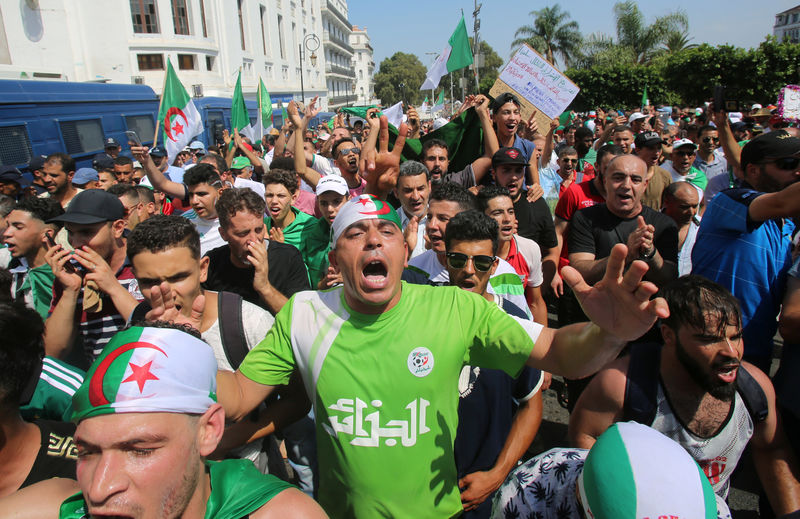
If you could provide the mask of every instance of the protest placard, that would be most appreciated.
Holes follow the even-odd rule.
[[[786,85],[781,91],[779,96],[778,113],[784,120],[795,123],[800,122],[800,86],[796,85]]]

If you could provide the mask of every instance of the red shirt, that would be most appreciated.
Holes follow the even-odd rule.
[[[527,261],[519,251],[517,246],[515,237],[511,238],[509,252],[505,259],[512,267],[520,277],[524,287],[528,287],[528,281],[530,272],[530,268]]]
[[[577,183],[571,184],[561,195],[554,211],[556,216],[568,222],[569,222],[576,211],[605,201],[595,187],[592,179]],[[568,256],[568,251],[566,235],[565,234],[563,241],[559,263],[559,270],[565,265],[569,265]]]

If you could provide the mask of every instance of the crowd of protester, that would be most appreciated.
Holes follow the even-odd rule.
[[[732,517],[727,504],[732,476],[748,454],[762,484],[761,518],[800,515],[800,400],[795,370],[800,364],[800,266],[794,220],[800,213],[800,132],[768,105],[733,115],[706,103],[703,108],[655,107],[566,113],[543,128],[524,116],[517,96],[467,97],[450,119],[424,120],[410,107],[400,128],[390,128],[376,107],[309,127],[320,109],[290,102],[284,123],[253,143],[233,129],[210,147],[195,140],[170,162],[166,149],[105,140],[105,150],[83,169],[65,152],[34,158],[25,170],[0,167],[0,408],[2,415],[0,510],[29,510],[19,517],[245,517]],[[561,398],[570,413],[567,447],[530,453],[542,420],[542,396],[555,375],[567,383]],[[480,146],[467,151],[448,126],[466,124],[480,130]],[[779,356],[773,342],[778,332],[784,343]],[[458,152],[460,169],[449,167]]]

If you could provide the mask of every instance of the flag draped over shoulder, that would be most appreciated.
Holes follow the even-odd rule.
[[[426,74],[426,78],[419,90],[435,89],[444,75],[468,66],[473,64],[473,58],[463,14],[455,30],[449,39],[448,43]]]
[[[241,70],[240,70],[234,90],[233,94],[231,112],[231,132],[240,130],[252,140],[252,136],[248,134],[251,128],[250,121],[243,95],[241,85]]]
[[[168,155],[168,163],[172,164],[178,153],[191,142],[193,137],[202,133],[203,129],[201,117],[189,95],[178,78],[169,60],[168,61],[167,72],[158,117],[160,123],[162,127],[162,141]]]

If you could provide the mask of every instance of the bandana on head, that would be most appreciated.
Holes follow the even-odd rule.
[[[372,196],[364,194],[349,200],[338,213],[331,227],[331,242],[334,249],[339,237],[348,227],[357,222],[370,219],[381,219],[394,223],[398,228],[402,230],[400,219],[396,211],[386,202]]]
[[[89,417],[114,413],[132,413],[165,412],[185,414],[202,414],[216,402],[216,383],[217,363],[212,349],[207,343],[179,330],[167,328],[133,327],[115,335],[92,365],[82,385],[74,395],[72,421],[77,422]]]

